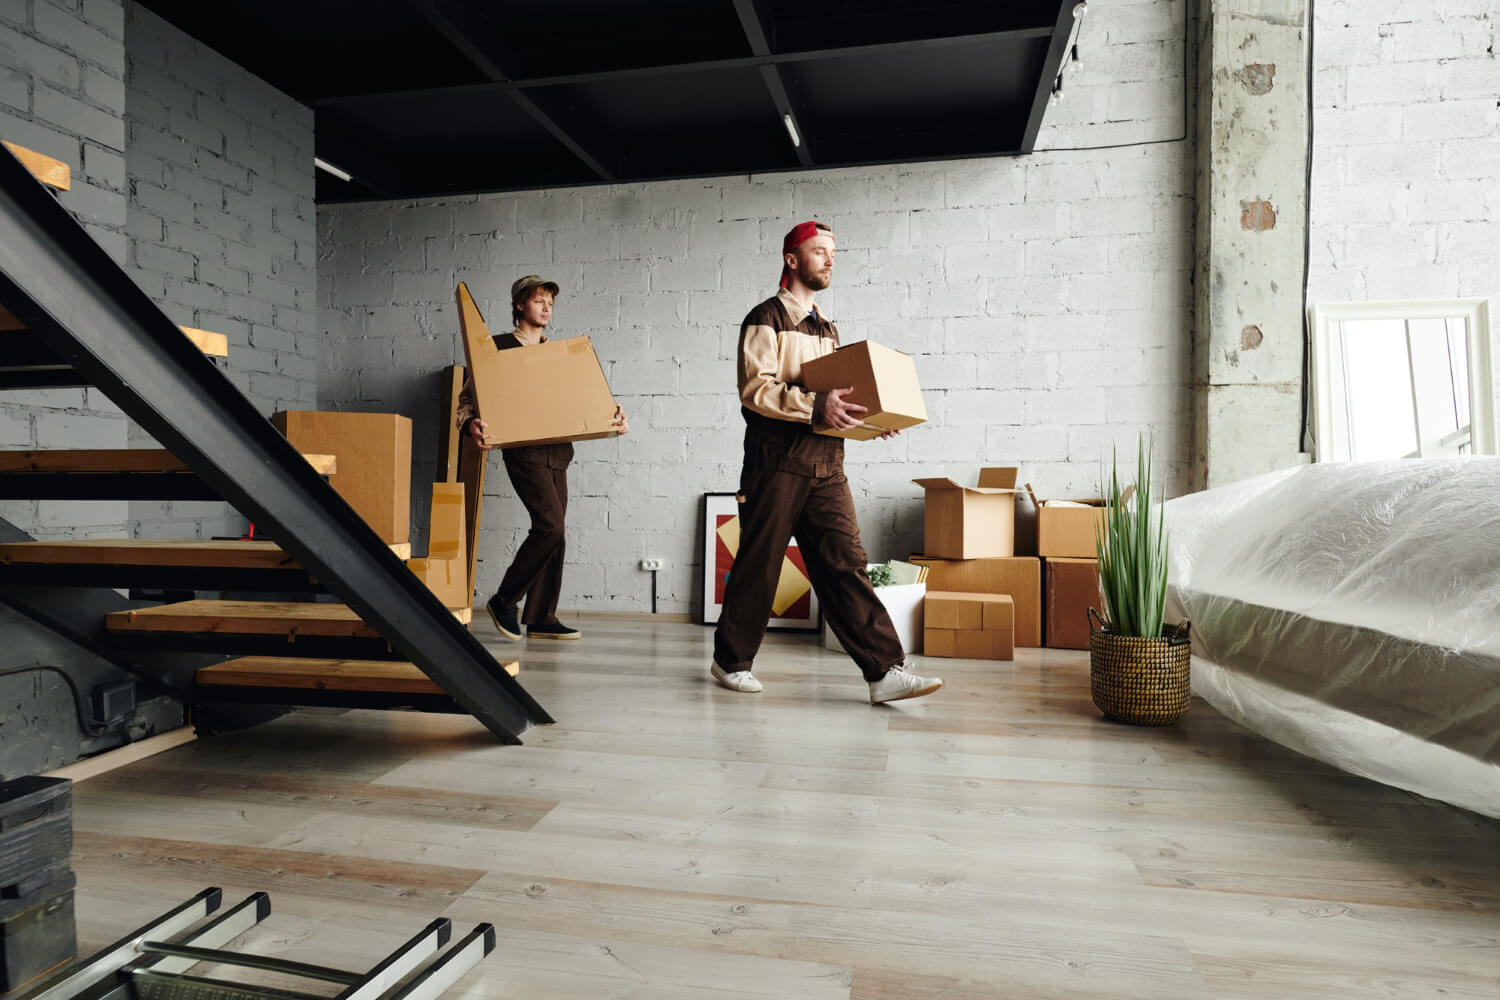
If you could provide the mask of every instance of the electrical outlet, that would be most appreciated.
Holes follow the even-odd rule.
[[[652,572],[662,570],[664,563],[661,558],[646,558],[639,561],[639,566],[642,571]]]

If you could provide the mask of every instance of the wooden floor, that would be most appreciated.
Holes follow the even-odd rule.
[[[891,1000],[998,998],[1328,998],[1500,996],[1500,824],[1333,771],[1244,732],[1199,701],[1176,727],[1146,730],[1102,722],[1088,700],[1086,654],[1020,650],[1014,664],[926,660],[949,684],[937,697],[873,708],[853,666],[802,636],[772,635],[759,661],[764,695],[731,694],[706,682],[711,631],[695,625],[582,618],[583,642],[502,644],[481,614],[475,631],[523,663],[521,679],[560,724],[527,732],[525,747],[501,747],[466,717],[307,710],[255,730],[186,746],[80,784],[75,791],[80,946],[90,951],[207,885],[270,892],[274,911],[240,948],[362,969],[439,915],[498,926],[498,949],[448,995],[457,998]]]

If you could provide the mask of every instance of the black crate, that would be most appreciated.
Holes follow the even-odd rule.
[[[68,814],[47,817],[0,835],[0,894],[15,896],[23,895],[19,884],[35,877],[39,872],[69,860],[72,848],[72,816]]]
[[[45,896],[53,895],[72,885],[72,875],[69,860],[65,859],[27,873],[14,883],[0,888],[0,912],[5,912],[4,908],[7,904],[19,902],[29,905]],[[69,886],[59,886],[64,881],[69,881]]]
[[[8,898],[0,898],[0,922],[7,921],[41,903],[75,889],[77,881],[76,875],[65,865],[51,868],[38,875],[36,880],[27,880],[21,884],[31,883],[31,890],[24,894]]]
[[[0,840],[10,832],[47,817],[71,813],[71,781],[67,779],[27,776],[0,783]]]
[[[36,903],[0,923],[0,993],[12,991],[67,963],[76,956],[76,927],[74,918],[73,889]]]

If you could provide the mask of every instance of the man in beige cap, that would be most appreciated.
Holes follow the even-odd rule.
[[[843,469],[843,439],[813,433],[815,420],[841,430],[859,426],[866,408],[845,399],[851,388],[812,393],[801,386],[802,365],[837,349],[838,328],[818,311],[813,295],[830,284],[836,247],[830,227],[810,220],[796,226],[784,237],[781,291],[752,309],[742,324],[737,363],[738,388],[746,428],[739,502],[740,541],[726,586],[710,670],[713,680],[734,692],[757,693],[763,686],[751,670],[768,622],[788,543],[794,535],[829,624],[867,680],[872,704],[924,696],[942,688],[941,679],[921,677],[907,671],[903,646],[869,579],[851,495]]]
[[[570,640],[581,638],[580,630],[561,624],[556,617],[565,553],[565,520],[567,504],[567,468],[575,452],[571,443],[503,448],[502,455],[508,476],[531,519],[531,527],[497,589],[486,605],[490,618],[503,636],[514,641],[522,638],[519,604],[524,596],[527,637]],[[545,334],[560,287],[555,283],[532,274],[516,280],[511,289],[513,332],[493,336],[497,349],[517,349],[546,342]],[[461,391],[456,418],[461,431],[470,435],[480,449],[487,450],[485,422],[476,417],[472,378]],[[617,407],[613,424],[621,434],[628,432],[628,422],[622,408]]]

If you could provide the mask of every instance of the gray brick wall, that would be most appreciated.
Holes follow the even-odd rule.
[[[44,0],[14,0],[0,5],[0,137],[68,163],[72,187],[59,195],[60,201],[118,261],[126,260],[126,198],[123,172],[124,126],[124,6],[115,0],[61,6]],[[76,389],[0,393],[0,448],[124,448],[127,438],[126,420],[115,405],[97,391]],[[76,503],[2,501],[0,514],[22,530],[43,539],[119,536],[126,533],[127,505],[123,502]]]
[[[267,415],[282,408],[311,408],[316,403],[315,240],[313,113],[303,106],[133,2],[124,20],[126,141],[123,168],[129,187],[127,221],[130,272],[175,322],[225,334],[229,340],[228,376]],[[134,503],[130,505],[131,531],[138,537],[192,538],[241,533],[246,520],[222,503]],[[131,428],[131,445],[152,444],[142,430]]]
[[[982,464],[1016,463],[1044,496],[1095,495],[1101,464],[1115,444],[1132,454],[1139,431],[1153,432],[1169,493],[1184,490],[1189,469],[1193,139],[1183,140],[1182,1],[1093,4],[1082,48],[1086,61],[1030,157],[546,191],[411,203],[328,207],[319,212],[321,358],[318,396],[323,407],[402,412],[414,418],[416,483],[432,479],[438,419],[436,369],[462,358],[452,293],[456,280],[466,280],[495,327],[508,323],[506,293],[513,278],[535,270],[564,286],[553,320],[557,336],[591,335],[633,427],[626,439],[580,444],[570,480],[569,552],[563,606],[636,611],[649,608],[649,578],[635,567],[642,556],[664,557],[659,607],[678,612],[693,608],[700,578],[697,538],[701,494],[736,488],[742,432],[731,364],[740,320],[751,306],[775,290],[781,236],[793,221],[816,216],[832,224],[840,245],[835,284],[820,300],[848,340],[869,338],[914,354],[932,420],[889,442],[850,443],[846,455],[866,546],[874,559],[906,555],[921,546],[921,497],[911,478],[947,474],[972,482]],[[480,592],[492,590],[526,529],[526,515],[494,460],[480,543]],[[1114,85],[1129,83],[1136,98],[1125,105],[1107,98]],[[412,491],[420,546],[425,489]],[[1151,144],[1082,152],[1073,147],[1130,142]]]
[[[116,0],[55,4],[42,0],[8,0],[0,5],[0,137],[67,162],[73,187],[59,199],[118,261],[126,260],[126,188],[124,168],[124,6]],[[182,722],[181,707],[167,699],[146,700],[129,725],[94,737],[81,732],[68,683],[49,668],[65,669],[86,698],[93,684],[123,679],[113,668],[7,609],[0,609],[0,779],[52,768]],[[0,393],[0,449],[125,447],[127,422],[116,406],[93,388]],[[63,502],[0,501],[0,536],[15,537],[14,530],[42,539],[125,536],[128,505],[117,501]]]

